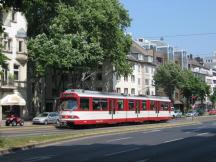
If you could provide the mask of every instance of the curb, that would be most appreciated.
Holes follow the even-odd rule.
[[[111,130],[104,130],[96,132],[84,132],[81,134],[68,134],[68,136],[64,138],[58,138],[51,140],[47,141],[39,142],[35,144],[26,145],[18,147],[16,147],[0,150],[0,156],[2,155],[9,154],[15,152],[19,150],[26,150],[34,148],[40,146],[48,145],[49,144],[56,143],[62,141],[76,140],[88,137],[92,137],[100,135],[119,134],[121,134],[127,132],[137,132],[142,130],[143,131],[147,131],[156,129],[161,128],[170,128],[184,126],[200,124],[200,122],[195,120],[193,121],[181,123],[170,124],[170,123],[167,125],[164,124],[160,125],[154,125],[152,128],[152,125],[148,125],[145,127],[139,126],[141,127],[132,127],[124,128],[120,130],[115,129]]]

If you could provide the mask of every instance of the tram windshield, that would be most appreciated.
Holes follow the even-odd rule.
[[[77,108],[77,100],[73,98],[67,100],[63,100],[60,104],[60,109],[63,110],[76,110]]]

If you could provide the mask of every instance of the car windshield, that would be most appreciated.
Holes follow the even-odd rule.
[[[60,108],[63,110],[69,109],[70,110],[75,110],[77,107],[77,100],[75,99],[69,99],[67,100],[63,100],[60,105]]]
[[[43,114],[39,114],[38,117],[47,117],[48,115],[48,113],[41,113]]]

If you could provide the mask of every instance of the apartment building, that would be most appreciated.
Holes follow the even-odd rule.
[[[7,114],[11,111],[19,116],[24,117],[24,118],[28,116],[28,111],[26,105],[26,89],[27,67],[27,54],[26,41],[27,23],[25,18],[20,12],[10,11],[6,12],[1,13],[1,19],[3,26],[4,31],[1,36],[2,48],[2,53],[8,58],[5,63],[1,68],[0,85],[0,121],[6,118]]]
[[[214,51],[212,56],[204,57],[203,60],[204,64],[210,68],[212,69],[216,69],[216,51]]]
[[[113,78],[113,88],[117,93],[121,93],[131,95],[155,95],[155,89],[153,81],[153,77],[155,70],[156,66],[153,62],[153,51],[151,50],[146,50],[139,45],[139,44],[134,41],[133,40],[132,46],[130,52],[128,56],[128,60],[132,63],[133,67],[133,71],[131,75],[126,76],[122,76],[114,75]]]

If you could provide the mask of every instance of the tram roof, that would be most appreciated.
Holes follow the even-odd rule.
[[[63,92],[70,93],[76,93],[80,96],[91,97],[111,97],[111,98],[113,97],[121,99],[127,98],[128,99],[145,99],[152,100],[165,101],[169,101],[171,100],[167,97],[155,96],[137,96],[121,94],[112,92],[108,92],[92,91],[80,89],[69,89]]]

